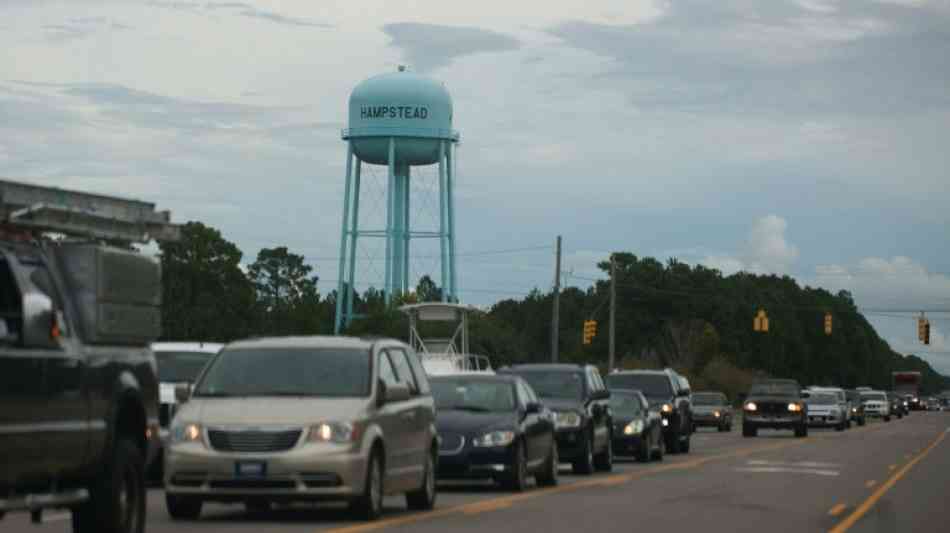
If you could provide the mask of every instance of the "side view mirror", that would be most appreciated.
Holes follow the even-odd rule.
[[[543,409],[543,404],[535,402],[527,403],[525,412],[530,415],[533,414],[540,414]]]
[[[38,291],[24,292],[22,299],[23,323],[22,339],[25,346],[33,348],[58,348],[59,325],[58,314],[54,309],[54,304],[48,296]]]
[[[382,382],[379,382],[381,386],[379,390],[378,403],[380,406],[391,403],[396,403],[406,401],[410,399],[410,391],[407,385],[398,383],[393,385],[386,385]]]
[[[177,384],[174,390],[174,395],[177,403],[181,405],[186,403],[190,399],[191,393],[191,384]]]
[[[688,389],[680,389],[677,394],[677,396],[682,397],[688,397],[692,394],[691,393]]]
[[[810,392],[802,390],[800,396],[803,400],[804,399],[810,398],[811,395]]]

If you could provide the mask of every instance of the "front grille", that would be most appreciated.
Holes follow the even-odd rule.
[[[757,405],[759,413],[770,415],[788,414],[788,403],[766,402],[768,403],[758,403]]]
[[[219,480],[211,481],[209,484],[212,489],[296,489],[295,481],[289,480],[247,479],[249,480],[234,479],[229,480]]]
[[[444,434],[440,436],[440,453],[446,455],[456,454],[460,452],[464,446],[464,437],[457,434]]]
[[[302,430],[298,429],[275,431],[248,430],[244,431],[229,431],[209,429],[208,436],[210,445],[215,449],[220,451],[252,453],[288,451],[293,448],[299,440]]]

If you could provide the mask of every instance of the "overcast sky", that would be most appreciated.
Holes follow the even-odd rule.
[[[553,238],[562,233],[569,284],[597,273],[594,265],[613,249],[716,266],[728,274],[738,270],[787,273],[808,284],[852,291],[860,306],[885,313],[869,317],[896,350],[919,353],[914,321],[901,311],[950,309],[950,149],[950,3],[943,0],[830,1],[589,0],[582,2],[499,1],[272,1],[0,0],[0,177],[144,198],[172,210],[177,221],[199,219],[220,229],[252,259],[261,247],[285,245],[313,260],[325,292],[334,288],[338,253],[345,151],[341,136],[349,91],[362,79],[404,65],[444,81],[455,99],[455,125],[461,132],[457,208],[462,299],[480,305],[552,285]],[[421,230],[437,221],[432,168],[414,173],[415,225]],[[950,375],[950,313],[934,314],[930,361]],[[366,175],[364,227],[380,223],[382,184],[371,169]],[[381,282],[380,248],[369,242],[360,251],[363,287]],[[438,272],[432,241],[414,247],[413,273]]]

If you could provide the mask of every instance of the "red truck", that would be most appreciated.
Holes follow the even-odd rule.
[[[910,410],[921,410],[926,409],[925,403],[919,398],[919,389],[922,378],[921,372],[917,371],[897,371],[892,373],[892,390],[907,401]]]

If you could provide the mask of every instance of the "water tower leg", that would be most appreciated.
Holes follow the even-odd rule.
[[[407,291],[406,281],[407,273],[406,241],[407,233],[407,209],[406,202],[408,183],[409,164],[396,164],[395,169],[393,199],[393,205],[394,213],[393,217],[392,250],[392,295],[397,297]]]
[[[346,265],[347,240],[349,229],[348,225],[349,219],[349,210],[351,198],[351,180],[353,161],[353,144],[348,142],[343,210],[342,219],[340,248],[338,286],[336,305],[335,325],[334,330],[336,334],[340,333],[344,323],[343,311],[344,289],[346,285],[344,276]]]
[[[410,215],[411,167],[407,164],[405,174],[403,209],[403,233],[404,237],[403,250],[403,287],[406,292],[410,292],[409,278],[410,280],[410,242],[411,238]]]
[[[391,303],[392,291],[392,253],[394,217],[395,212],[393,203],[394,197],[395,175],[395,138],[389,138],[388,165],[387,209],[387,225],[385,233],[386,242],[385,263],[385,280],[384,284],[385,300],[387,305]]]
[[[446,179],[446,160],[445,141],[440,141],[438,169],[439,175],[439,199],[440,221],[439,235],[441,256],[440,260],[441,272],[441,298],[443,302],[447,302],[449,298],[448,250],[447,238],[448,238],[447,222]]]
[[[361,160],[356,157],[355,166],[355,172],[353,178],[353,201],[351,231],[350,236],[348,285],[346,297],[346,310],[345,315],[348,320],[352,320],[353,314],[353,304],[355,288],[355,269],[357,237],[359,229],[359,210],[361,182]]]
[[[449,265],[451,288],[451,299],[455,302],[459,302],[459,291],[457,283],[456,248],[457,237],[456,232],[454,202],[454,189],[456,173],[456,168],[457,148],[452,144],[450,144],[448,153],[447,198],[449,230]]]

